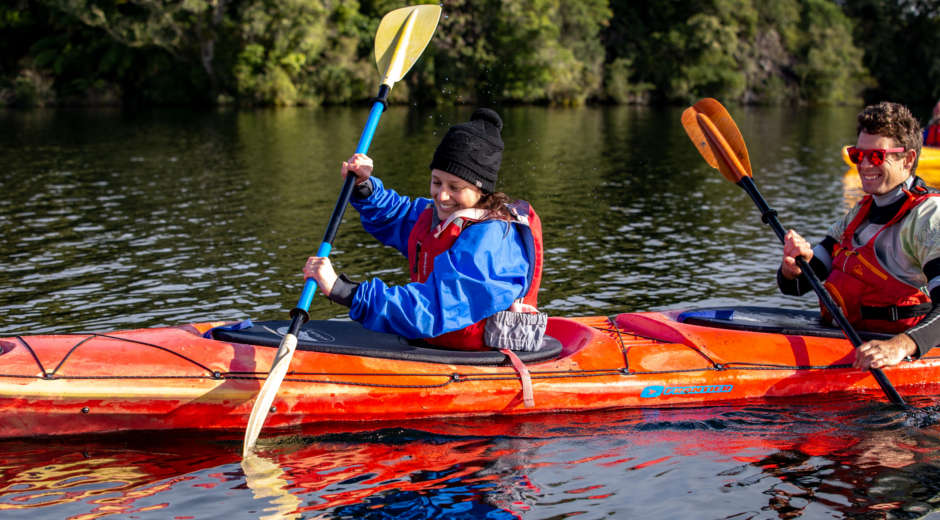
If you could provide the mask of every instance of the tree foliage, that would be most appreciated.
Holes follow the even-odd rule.
[[[607,39],[609,56],[632,59],[634,82],[651,84],[655,97],[668,102],[687,102],[706,95],[750,103],[808,102],[813,103],[856,103],[871,80],[861,61],[861,50],[852,43],[852,21],[831,0],[779,0],[772,2],[753,0],[651,0],[613,2],[614,18],[622,23],[613,24]]]
[[[871,100],[888,98],[915,105],[932,106],[940,96],[940,3],[935,0],[897,0],[890,2],[875,0],[856,0],[845,4],[846,13],[856,21],[855,40],[863,44],[864,53],[863,64],[877,76],[877,82],[872,83],[866,97]]]
[[[940,18],[936,0],[860,0],[853,2],[830,0],[444,0],[442,21],[420,64],[392,91],[393,102],[438,103],[536,103],[576,105],[588,102],[629,103],[685,103],[706,95],[746,103],[859,103],[863,96],[926,104],[940,96]],[[373,96],[377,81],[371,42],[382,14],[410,3],[401,0],[15,0],[0,8],[0,105],[127,104],[193,104],[288,105],[352,103]]]

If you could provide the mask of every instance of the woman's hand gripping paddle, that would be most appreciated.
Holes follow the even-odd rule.
[[[366,154],[380,117],[386,106],[389,93],[393,85],[407,73],[421,55],[433,36],[441,14],[441,7],[437,5],[420,5],[397,9],[386,14],[381,21],[375,37],[375,60],[383,79],[355,152]],[[248,455],[255,443],[279,388],[286,374],[297,343],[297,335],[303,323],[307,321],[309,308],[317,288],[316,280],[307,279],[296,308],[291,311],[292,322],[279,346],[267,378],[256,399],[247,425],[243,449],[243,457]],[[355,175],[347,175],[316,256],[324,257],[329,256],[335,236],[354,187]]]
[[[708,164],[720,171],[726,179],[736,184],[746,191],[760,210],[762,221],[770,225],[780,241],[784,242],[785,230],[777,218],[777,213],[770,208],[753,181],[746,145],[734,121],[723,105],[713,98],[705,98],[683,112],[681,120],[687,134]],[[860,346],[863,342],[809,265],[804,257],[796,257],[797,265],[802,269],[819,298],[851,342],[856,347]],[[893,405],[906,406],[904,401],[881,370],[873,368],[869,370]]]

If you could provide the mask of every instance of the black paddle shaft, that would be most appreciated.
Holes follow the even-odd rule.
[[[328,224],[322,241],[326,243],[332,244],[344,215],[347,204],[349,203],[356,179],[356,175],[347,175],[345,179],[344,183]]]
[[[355,183],[356,175],[347,175],[335,206],[325,231],[323,238],[322,243],[332,245],[345,212],[346,207],[350,200]],[[299,331],[302,325],[310,319],[307,310],[296,307],[289,312],[292,318],[288,333],[296,335]]]
[[[843,331],[855,348],[859,346],[864,342],[846,318],[839,305],[834,301],[805,258],[798,256],[796,261],[825,307]],[[781,242],[785,241],[786,232],[777,217],[777,212],[768,206],[751,177],[745,175],[737,184],[748,194],[760,210],[762,221],[770,226]],[[905,402],[881,370],[877,368],[869,368],[872,374],[890,401],[899,406],[906,406]]]

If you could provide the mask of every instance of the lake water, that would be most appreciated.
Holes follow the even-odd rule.
[[[0,518],[627,518],[914,518],[931,515],[940,497],[940,430],[933,416],[934,400],[925,398],[916,417],[864,399],[819,399],[678,410],[651,410],[472,421],[429,421],[334,431],[326,427],[264,437],[256,465],[240,465],[241,436],[193,433],[0,441]],[[285,319],[301,291],[303,260],[317,248],[341,184],[338,164],[352,153],[368,113],[363,108],[201,112],[175,110],[129,113],[105,110],[0,111],[0,333],[89,332],[214,320]],[[553,315],[600,315],[705,305],[748,304],[813,309],[816,300],[779,296],[773,279],[781,248],[748,197],[704,163],[678,122],[681,110],[640,107],[561,109],[516,106],[502,110],[506,148],[499,186],[509,194],[531,201],[543,219],[547,255],[540,305]],[[756,182],[785,225],[817,240],[848,205],[839,146],[853,141],[855,108],[794,109],[729,107],[748,144]],[[405,194],[426,195],[430,154],[449,125],[468,118],[471,108],[428,110],[393,107],[383,116],[370,152],[384,181]],[[404,259],[374,243],[349,210],[333,248],[332,261],[356,280],[377,276],[395,284],[408,280]],[[343,308],[316,297],[310,312],[317,319],[344,317]]]

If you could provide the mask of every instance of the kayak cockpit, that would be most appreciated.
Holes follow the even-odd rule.
[[[766,367],[849,367],[854,359],[854,348],[841,331],[823,323],[818,312],[766,307],[716,307],[691,310],[621,314],[613,318],[619,330],[670,343],[684,345],[693,349],[715,366],[726,366],[758,365]],[[887,336],[875,333],[865,333],[863,337],[870,338]]]
[[[420,362],[456,365],[496,366],[509,364],[508,356],[498,351],[460,351],[441,348],[416,340],[409,340],[397,335],[370,331],[355,321],[313,320],[304,324],[298,334],[298,350]],[[210,337],[217,340],[244,344],[277,347],[288,330],[290,322],[278,320],[247,323],[241,327],[220,327],[210,330]],[[556,359],[563,352],[564,346],[559,340],[546,334],[539,350],[531,352],[514,351],[521,361],[528,364]]]
[[[753,306],[737,306],[687,310],[679,312],[669,313],[677,322],[725,329],[793,335],[844,338],[845,334],[841,329],[824,323],[819,311],[815,311]],[[891,338],[889,334],[857,330],[861,337],[866,340]]]

